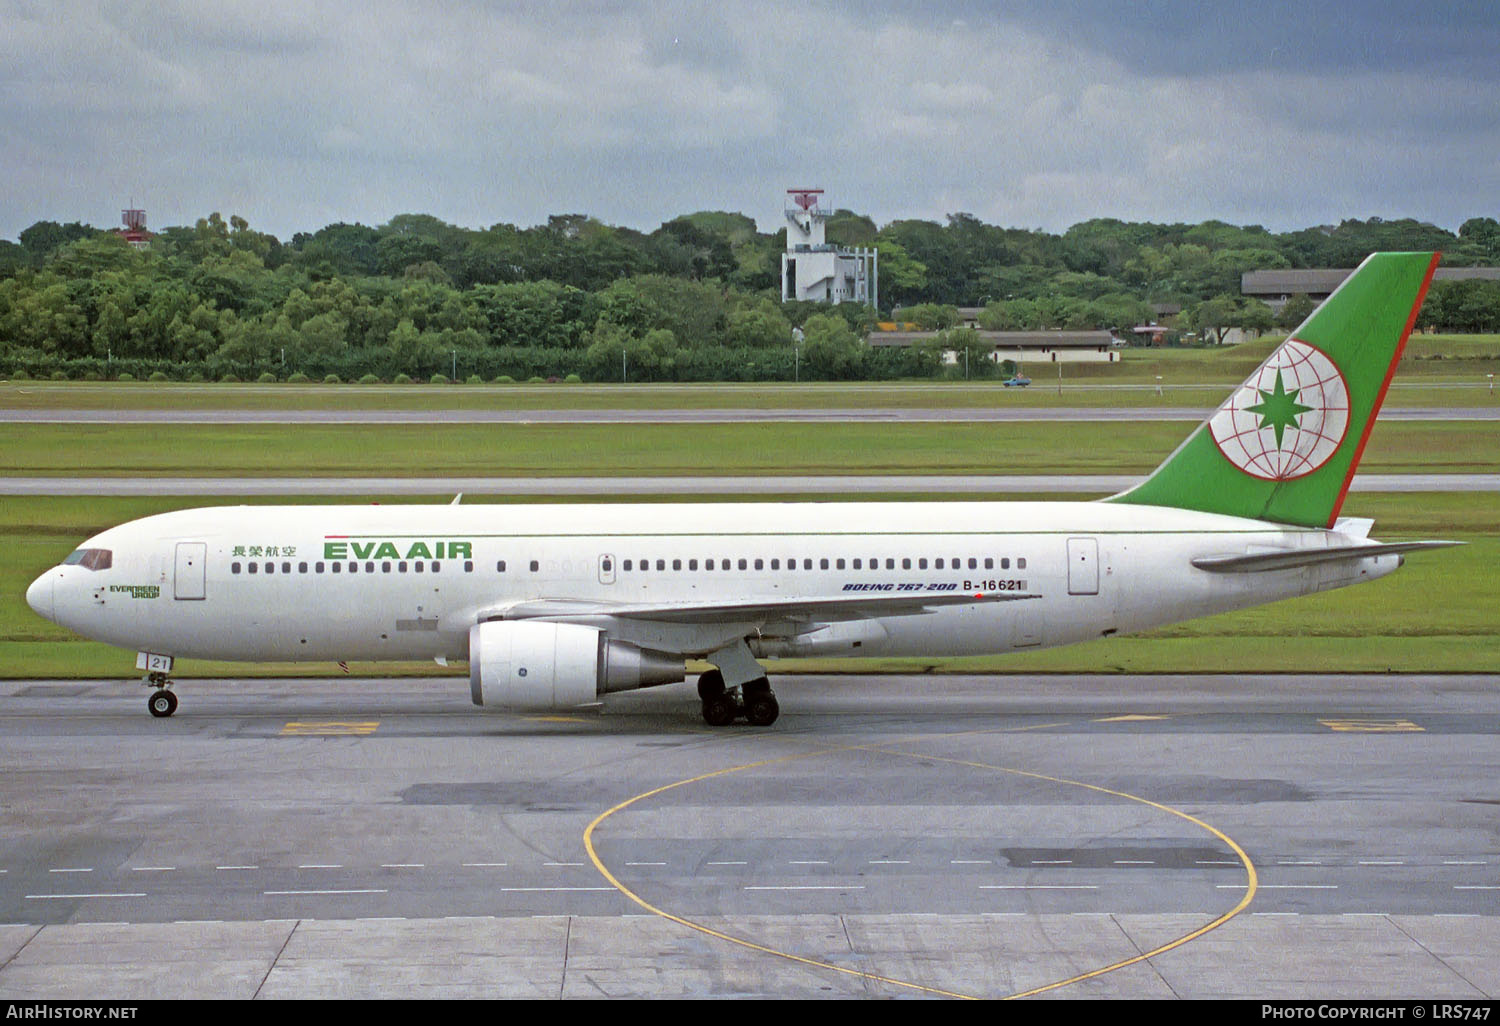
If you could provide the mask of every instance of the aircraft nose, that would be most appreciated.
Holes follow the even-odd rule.
[[[53,574],[49,571],[36,579],[29,587],[26,593],[26,600],[29,606],[39,615],[51,621],[53,614],[54,603],[53,596]]]

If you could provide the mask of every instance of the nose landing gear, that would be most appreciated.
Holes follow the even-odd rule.
[[[172,683],[164,673],[151,673],[142,683],[154,689],[148,700],[148,708],[152,716],[160,718],[170,717],[176,710],[178,703],[176,695],[169,689]]]

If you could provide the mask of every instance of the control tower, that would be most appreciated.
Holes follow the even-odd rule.
[[[825,224],[833,209],[823,204],[823,189],[788,189],[784,211],[788,226],[786,250],[782,258],[782,300],[833,303],[851,302],[878,306],[878,252],[874,249],[836,247],[825,242]]]

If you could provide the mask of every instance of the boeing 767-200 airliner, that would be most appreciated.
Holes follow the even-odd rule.
[[[1437,263],[1436,253],[1373,254],[1147,480],[1121,494],[1095,502],[965,502],[227,507],[186,510],[139,519],[96,535],[30,585],[26,601],[41,615],[90,638],[138,651],[154,715],[170,716],[177,704],[169,676],[176,657],[255,661],[467,659],[474,703],[509,710],[563,709],[594,703],[605,693],[682,681],[689,658],[712,665],[697,681],[707,722],[772,724],[779,708],[759,659],[782,656],[956,656],[1058,646],[1371,580],[1396,570],[1405,552],[1449,543],[1372,541],[1369,521],[1338,518],[1352,478]]]

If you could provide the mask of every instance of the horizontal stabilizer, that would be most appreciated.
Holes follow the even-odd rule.
[[[1193,567],[1213,573],[1250,573],[1276,571],[1348,560],[1454,546],[1465,544],[1457,541],[1431,540],[1373,544],[1316,549],[1305,549],[1253,554],[1197,557],[1191,560]]]

